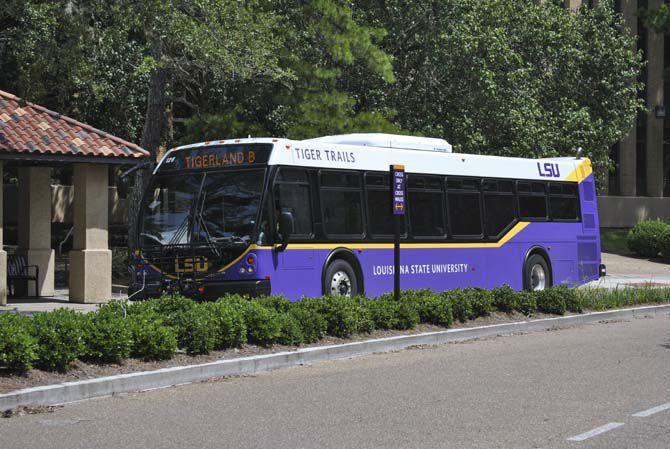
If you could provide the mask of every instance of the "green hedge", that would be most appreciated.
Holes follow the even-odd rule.
[[[660,252],[668,253],[670,237],[670,224],[659,220],[647,220],[639,223],[629,231],[627,238],[627,244],[629,249],[634,253],[640,256],[648,258],[653,258],[658,256]],[[664,254],[666,258],[670,258],[670,255]]]
[[[497,312],[518,312],[528,316],[538,312],[561,315],[567,312],[580,313],[584,310],[601,310],[645,304],[670,302],[670,288],[653,288],[609,290],[556,287],[540,292],[518,292],[504,286],[489,291],[476,288],[459,289],[440,293],[424,290],[403,292],[398,302],[389,293],[376,298],[328,296],[292,302],[282,296],[271,296],[251,299],[236,295],[226,296],[214,302],[198,303],[178,295],[167,295],[154,300],[135,303],[115,301],[101,307],[95,312],[83,314],[63,309],[37,314],[31,318],[10,314],[0,314],[0,370],[21,373],[35,367],[47,370],[66,372],[77,359],[90,360],[100,363],[118,363],[129,357],[147,360],[169,359],[179,350],[192,355],[203,354],[216,350],[239,347],[246,343],[264,346],[275,344],[294,345],[317,342],[327,335],[343,338],[376,330],[411,329],[421,322],[449,328],[457,320],[463,322]]]

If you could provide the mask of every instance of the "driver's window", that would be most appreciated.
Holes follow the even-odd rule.
[[[309,180],[307,171],[302,169],[280,168],[275,181],[274,191],[275,207],[275,217],[278,221],[281,212],[289,212],[293,215],[294,221],[294,231],[293,236],[303,238],[311,238],[313,233],[312,212]]]

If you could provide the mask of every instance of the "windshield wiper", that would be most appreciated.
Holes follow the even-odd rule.
[[[219,243],[221,242],[224,243],[240,244],[247,245],[248,243],[247,241],[240,237],[236,236],[223,236],[221,237],[217,237],[212,239],[214,242]]]

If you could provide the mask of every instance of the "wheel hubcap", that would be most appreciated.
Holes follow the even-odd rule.
[[[333,276],[331,280],[330,290],[331,294],[335,295],[346,296],[351,296],[351,281],[347,273],[343,271],[337,271]]]
[[[540,291],[545,289],[546,285],[546,274],[543,266],[539,264],[534,264],[531,269],[531,289],[534,291]]]

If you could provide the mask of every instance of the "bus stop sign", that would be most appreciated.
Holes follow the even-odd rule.
[[[406,196],[405,169],[404,165],[391,165],[392,191],[392,211],[393,215],[405,215],[406,207]]]

